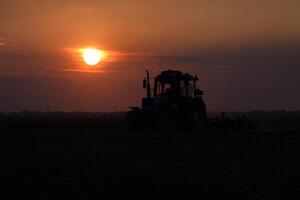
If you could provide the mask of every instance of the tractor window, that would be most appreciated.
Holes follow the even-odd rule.
[[[171,84],[167,83],[158,83],[158,86],[157,95],[162,95],[168,92],[172,89],[171,86]]]
[[[186,96],[186,88],[184,82],[185,81],[180,81],[180,91],[182,96]]]
[[[191,81],[189,81],[188,88],[188,96],[193,97],[194,97],[194,83]]]
[[[180,82],[180,88],[181,94],[182,96],[186,96],[193,97],[194,95],[194,86],[193,81],[188,81],[188,82],[183,80],[181,81]]]

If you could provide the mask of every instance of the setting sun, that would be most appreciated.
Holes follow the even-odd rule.
[[[90,49],[84,49],[83,52],[83,59],[86,64],[91,65],[95,65],[100,62],[102,58],[102,54],[100,50],[96,49],[88,48]]]

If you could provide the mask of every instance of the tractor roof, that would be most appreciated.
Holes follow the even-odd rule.
[[[194,77],[187,73],[183,73],[179,71],[168,70],[166,71],[162,71],[158,76],[157,75],[155,79],[161,82],[169,82],[173,80],[190,80],[195,81],[193,80],[198,80],[198,78],[196,77]]]

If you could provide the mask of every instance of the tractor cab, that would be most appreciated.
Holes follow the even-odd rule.
[[[152,106],[152,111],[159,111],[162,109],[166,109],[166,107],[175,107],[173,108],[185,107],[185,105],[190,104],[196,97],[200,98],[203,93],[202,91],[196,88],[196,83],[198,79],[197,76],[192,76],[187,73],[183,73],[179,71],[167,70],[168,71],[163,71],[155,77],[154,81],[153,98],[144,98],[142,102],[142,108],[148,109]]]
[[[169,71],[164,71],[159,75],[155,78],[154,85],[154,96],[177,96],[186,97],[194,97],[197,95],[203,95],[201,91],[196,89],[196,81],[198,80],[197,76],[194,77],[188,74],[184,74],[182,73],[183,72],[167,70]]]

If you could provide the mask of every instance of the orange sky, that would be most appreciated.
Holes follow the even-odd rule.
[[[200,78],[199,86],[204,90],[209,110],[236,110],[284,108],[291,109],[300,109],[300,95],[295,92],[300,89],[297,73],[299,74],[300,26],[300,2],[296,0],[209,0],[202,1],[196,0],[148,1],[134,0],[130,1],[56,0],[10,0],[0,2],[0,93],[3,97],[0,101],[0,110],[11,111],[25,109],[43,110],[47,107],[56,110],[112,111],[117,106],[124,111],[128,106],[140,104],[140,98],[144,93],[141,87],[145,69],[157,74],[160,70],[170,68],[198,74]],[[92,46],[109,52],[108,58],[94,68],[92,73],[82,61],[76,49]]]

